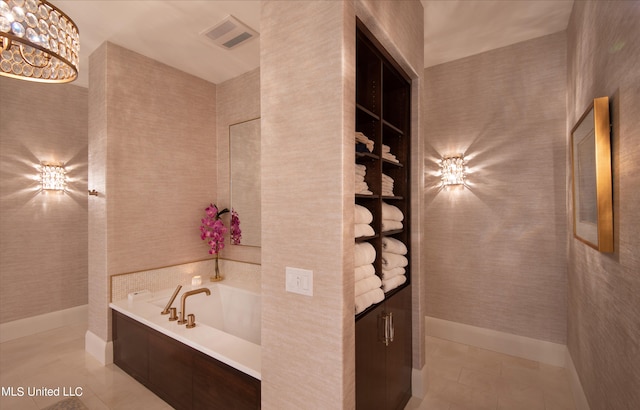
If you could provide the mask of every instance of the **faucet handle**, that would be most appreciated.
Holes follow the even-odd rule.
[[[193,314],[188,314],[186,328],[192,328],[196,326],[195,319],[195,315]]]
[[[177,312],[177,308],[175,307],[171,307],[169,310],[169,315],[170,313],[169,320],[170,321],[174,321],[178,320]]]

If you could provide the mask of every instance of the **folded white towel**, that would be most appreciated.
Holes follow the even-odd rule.
[[[389,182],[393,184],[394,181],[393,178],[383,173],[382,176],[382,182]]]
[[[363,134],[362,132],[355,132],[355,141],[358,142],[364,143],[366,145],[370,152],[373,152],[374,142]]]
[[[390,153],[383,153],[382,156],[382,158],[396,163],[399,163],[399,161],[396,156]]]
[[[366,174],[366,166],[361,164],[355,164],[355,173],[358,174]]]
[[[404,216],[401,210],[397,207],[389,204],[383,201],[382,204],[382,219],[398,221],[404,221]]]
[[[355,267],[354,272],[355,279],[353,280],[357,281],[365,278],[371,276],[375,275],[375,268],[373,264],[366,264],[368,265],[364,265]]]
[[[406,245],[402,242],[394,238],[388,237],[382,237],[382,250],[388,252],[403,255],[407,255],[407,249]]]
[[[370,243],[366,242],[355,243],[354,266],[356,267],[364,265],[371,264],[375,261],[376,255],[376,251],[374,247]]]
[[[373,220],[373,214],[365,207],[361,205],[357,204],[355,204],[355,208],[354,221],[356,223],[363,223],[370,224]]]
[[[374,275],[365,278],[361,280],[355,282],[355,295],[356,297],[365,293],[371,290],[381,287],[382,283],[381,279],[378,276]]]
[[[394,267],[396,268],[387,269],[383,268],[381,274],[381,276],[382,280],[389,279],[395,276],[401,275],[405,275],[407,270],[403,267]]]
[[[355,312],[356,314],[360,313],[366,309],[373,304],[378,303],[384,300],[384,293],[382,289],[378,288],[370,291],[359,296],[355,297]]]
[[[375,232],[372,226],[368,224],[355,224],[354,227],[354,238],[358,238],[366,236],[374,236]]]
[[[382,251],[382,263],[383,269],[389,270],[396,267],[404,267],[408,265],[408,260],[405,256],[387,252]]]
[[[398,275],[396,276],[382,281],[382,288],[385,293],[396,288],[406,282],[406,276],[404,275]]]
[[[361,182],[356,182],[355,185],[355,193],[361,193],[361,191],[365,191],[369,190],[369,187],[367,183],[363,181]]]
[[[386,144],[382,144],[382,153],[389,153],[391,148]]]
[[[355,193],[361,195],[373,195],[373,192],[367,189],[365,190],[356,191]]]
[[[385,232],[393,230],[396,230],[403,229],[403,223],[399,221],[389,220],[383,219],[382,222],[382,231]]]
[[[355,173],[354,173],[356,177],[363,177],[363,179],[366,175],[366,169],[362,170],[363,169],[356,168]]]
[[[382,189],[382,196],[387,197],[394,197],[395,195],[392,189]]]

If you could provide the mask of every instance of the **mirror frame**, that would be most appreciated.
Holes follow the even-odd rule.
[[[612,253],[614,250],[612,193],[611,152],[609,101],[609,97],[595,98],[571,131],[572,192],[573,198],[573,227],[574,237],[601,252]],[[578,145],[585,142],[589,145],[584,148],[589,149],[587,159],[595,169],[589,169],[591,175],[586,175],[581,166],[585,161],[580,161],[581,155],[585,154],[585,150],[579,150]],[[582,212],[595,213],[595,221],[581,220],[580,216]],[[583,200],[591,193],[595,193],[595,203]],[[595,170],[595,178],[592,176]]]

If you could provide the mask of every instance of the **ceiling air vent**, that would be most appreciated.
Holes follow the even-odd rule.
[[[219,23],[201,33],[217,45],[225,49],[230,50],[244,43],[253,38],[258,36],[258,33],[238,20],[230,15]]]

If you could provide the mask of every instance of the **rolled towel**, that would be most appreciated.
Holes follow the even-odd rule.
[[[376,255],[376,251],[374,247],[370,243],[366,242],[355,243],[354,267],[371,264],[375,261]]]
[[[355,204],[355,208],[354,221],[356,223],[361,223],[370,224],[373,220],[373,214],[365,207],[361,205],[357,204]]]
[[[398,221],[383,219],[382,222],[382,231],[384,232],[394,230],[403,229],[403,223],[399,221]]]
[[[394,238],[388,237],[382,237],[382,250],[388,252],[402,255],[406,255],[408,251],[406,245],[402,242]]]
[[[404,267],[408,265],[408,260],[405,256],[387,252],[382,251],[382,265],[383,269],[389,270],[396,267]]]
[[[398,275],[396,276],[382,281],[382,288],[385,293],[396,288],[406,282],[406,276],[404,275]]]
[[[354,274],[355,278],[354,279],[356,282],[367,277],[375,275],[375,268],[373,264],[366,264],[368,265],[357,266],[354,270]]]
[[[401,275],[405,275],[407,270],[403,267],[394,267],[396,268],[386,269],[382,268],[381,276],[382,280],[390,279],[391,278],[395,276]]]
[[[366,236],[374,236],[375,232],[372,226],[368,224],[355,224],[354,227],[354,238],[358,238]]]
[[[393,205],[387,203],[383,201],[382,204],[382,219],[392,220],[397,221],[404,221],[404,216],[401,210],[397,207]]]
[[[371,290],[381,287],[382,283],[381,279],[378,276],[374,275],[361,280],[355,282],[355,295],[356,297],[365,293]]]
[[[378,288],[370,291],[359,296],[355,297],[355,312],[356,314],[360,313],[366,309],[373,304],[378,303],[384,300],[384,293],[382,289]]]

